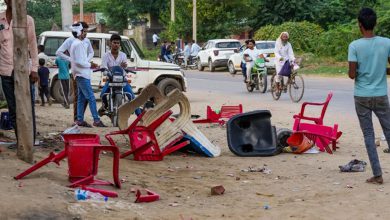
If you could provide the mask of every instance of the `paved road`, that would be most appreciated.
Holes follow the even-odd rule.
[[[241,74],[238,74],[234,77],[226,72],[216,72],[212,73],[207,71],[203,72],[195,71],[185,71],[189,86],[189,91],[209,91],[216,93],[225,94],[229,96],[242,96],[259,102],[259,95],[263,101],[272,102],[272,97],[270,93],[261,94],[257,91],[252,93],[248,93],[243,82],[243,78]],[[332,109],[339,111],[354,111],[353,94],[353,81],[348,79],[346,75],[345,78],[331,78],[323,77],[303,76],[305,83],[305,91],[304,96],[301,102],[306,101],[314,101],[318,102],[324,100],[329,91],[333,91],[334,95],[332,101]],[[281,102],[286,103],[291,102],[288,94],[282,94],[280,100],[275,102]],[[267,79],[270,80],[270,75]]]

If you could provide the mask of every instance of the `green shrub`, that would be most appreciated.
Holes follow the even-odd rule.
[[[376,28],[376,33],[381,36],[388,37],[390,37],[390,11],[389,11],[382,13],[378,13],[378,24]]]
[[[358,27],[356,24],[347,24],[345,25],[338,25],[330,27],[329,30],[323,33],[317,38],[318,42],[315,52],[318,56],[333,57],[339,61],[347,61],[348,48],[349,44],[354,40],[359,39],[360,35]]]
[[[316,47],[317,43],[318,36],[322,34],[324,30],[320,26],[316,24],[305,21],[301,22],[287,22],[277,26],[268,25],[261,28],[256,32],[254,38],[257,40],[276,40],[279,36],[281,32],[287,31],[290,36],[290,41],[295,51],[300,52],[314,52]]]

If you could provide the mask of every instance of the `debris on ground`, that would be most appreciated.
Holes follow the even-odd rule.
[[[171,203],[169,203],[169,206],[176,207],[180,205],[179,203],[175,202]]]
[[[271,174],[272,171],[268,168],[265,166],[261,168],[257,168],[249,166],[248,169],[243,169],[240,171],[245,172],[260,172],[266,174]]]
[[[366,162],[359,160],[356,159],[352,160],[347,164],[343,166],[339,166],[341,172],[364,172],[367,164]]]
[[[256,191],[256,195],[264,196],[269,197],[274,197],[274,194],[263,193],[257,192]]]
[[[225,188],[221,185],[213,187],[211,189],[211,195],[220,195],[224,194],[225,190]]]

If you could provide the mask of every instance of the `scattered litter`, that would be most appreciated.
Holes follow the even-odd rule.
[[[234,177],[234,174],[227,174],[227,176]]]
[[[240,177],[236,177],[236,181],[239,181],[240,179]]]
[[[365,171],[365,167],[367,164],[366,162],[355,159],[353,160],[352,160],[347,164],[343,166],[339,166],[341,172],[363,172]]]
[[[269,197],[274,197],[274,194],[261,193],[257,192],[256,191],[256,195],[264,196]]]
[[[146,195],[142,195],[140,190],[137,190],[136,193],[136,198],[135,203],[149,202],[153,202],[159,200],[160,198],[160,196],[158,194],[147,189],[145,189],[146,193]]]
[[[77,126],[79,125],[75,125],[75,126],[68,128],[62,132],[64,133],[62,134],[77,134],[81,133],[81,131],[79,127]]]
[[[302,199],[298,198],[300,199],[295,199],[294,202],[302,202],[306,200]]]
[[[225,188],[221,185],[213,187],[211,189],[211,195],[220,195],[224,194],[225,190]]]
[[[381,192],[385,192],[384,191],[383,189],[377,189],[377,191]]]
[[[194,176],[193,179],[201,179],[203,177],[199,176]]]
[[[268,210],[272,208],[267,204],[262,207],[266,210]]]
[[[352,189],[354,187],[352,185],[348,185],[345,187],[350,188]]]
[[[179,203],[175,202],[173,203],[169,203],[169,206],[176,207],[180,205]]]
[[[121,183],[125,183],[127,180],[123,178],[121,179]]]
[[[260,172],[266,174],[271,174],[271,170],[268,168],[264,166],[263,168],[248,167],[248,169],[243,169],[240,171],[245,172]]]
[[[313,147],[308,150],[303,153],[305,154],[316,154],[320,153],[320,152],[317,147]]]
[[[338,182],[334,182],[333,185],[340,185],[340,183]]]

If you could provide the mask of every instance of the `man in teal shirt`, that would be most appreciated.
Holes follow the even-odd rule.
[[[69,82],[70,78],[69,69],[69,61],[65,60],[60,57],[57,57],[55,61],[56,66],[57,64],[58,70],[58,78],[60,82],[61,87],[64,98],[64,102],[62,105],[67,109],[71,108],[68,106],[70,105],[69,100]],[[65,54],[67,52],[66,50]]]
[[[358,17],[359,27],[362,34],[363,38],[353,41],[349,46],[348,56],[349,66],[349,77],[355,80],[354,96],[356,113],[359,119],[360,126],[363,133],[366,148],[374,176],[366,180],[369,183],[383,184],[382,172],[377,152],[375,141],[375,137],[372,119],[372,111],[378,117],[388,144],[390,147],[390,108],[387,93],[387,78],[386,74],[390,72],[387,68],[387,63],[390,62],[390,39],[373,35],[377,19],[376,13],[371,8],[363,8],[360,12]],[[390,152],[388,148],[384,150],[385,154]]]

